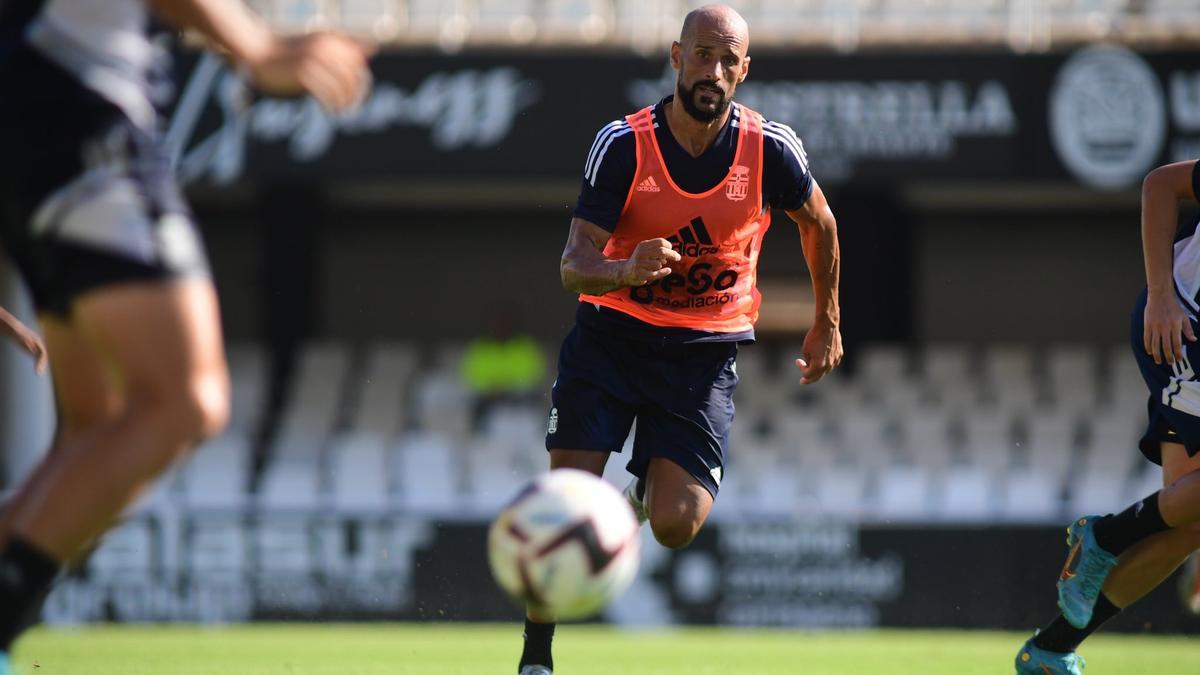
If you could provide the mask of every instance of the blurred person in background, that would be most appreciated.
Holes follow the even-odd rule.
[[[153,18],[196,31],[243,68],[261,89],[276,95],[312,94],[331,111],[343,110],[362,98],[369,84],[366,49],[346,36],[325,32],[288,39],[275,35],[238,0],[9,0],[0,5],[0,240],[31,290],[51,364],[59,422],[54,445],[0,513],[0,674],[9,673],[8,652],[16,637],[35,615],[60,568],[99,537],[154,479],[201,440],[221,430],[228,415],[229,389],[216,296],[201,242],[163,147],[160,123],[170,61]]]
[[[506,306],[497,310],[490,319],[487,333],[471,340],[466,347],[460,369],[462,379],[474,398],[473,417],[476,429],[484,421],[490,409],[497,404],[530,402],[541,395],[546,371],[546,360],[541,345],[532,337],[519,331],[519,313],[516,307]]]
[[[1159,167],[1150,173],[1143,183],[1141,224],[1147,287],[1137,299],[1131,318],[1131,341],[1135,358],[1149,390],[1148,426],[1138,446],[1145,458],[1162,467],[1164,488],[1116,514],[1083,516],[1068,526],[1068,557],[1058,581],[1058,603],[1062,613],[1022,646],[1016,658],[1016,673],[1079,675],[1085,663],[1075,652],[1079,645],[1105,622],[1158,586],[1200,547],[1200,391],[1200,382],[1193,364],[1200,364],[1200,348],[1196,344],[1200,311],[1200,219],[1178,232],[1178,205],[1200,198],[1200,162],[1186,161]]]
[[[22,323],[4,308],[0,306],[0,333],[14,341],[18,346],[34,358],[36,369],[39,375],[44,372],[48,362],[45,346],[39,336]]]
[[[801,142],[790,129],[732,101],[736,88],[749,74],[748,28],[742,16],[728,6],[709,5],[688,13],[670,59],[678,74],[676,91],[658,103],[604,127],[596,137],[585,166],[585,176],[560,265],[564,288],[580,294],[575,326],[561,346],[546,443],[552,468],[570,467],[601,475],[611,453],[620,451],[636,419],[637,427],[629,470],[636,477],[625,493],[641,521],[649,520],[655,539],[672,550],[688,546],[708,516],[723,476],[737,375],[734,363],[739,344],[752,343],[760,299],[756,286],[756,264],[772,207],[783,209],[798,224],[815,293],[816,315],[797,362],[803,384],[816,382],[842,360],[838,293],[840,261],[835,218],[810,172]],[[551,675],[554,620],[531,606],[526,619],[524,648],[518,667],[520,675]]]

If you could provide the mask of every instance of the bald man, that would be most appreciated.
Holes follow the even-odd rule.
[[[654,105],[604,126],[597,135],[586,160],[582,186],[561,261],[562,284],[579,295],[575,326],[562,343],[546,441],[551,468],[571,467],[601,475],[611,453],[620,451],[635,421],[637,425],[628,469],[635,477],[625,492],[640,520],[649,522],[657,541],[673,550],[688,546],[708,516],[723,477],[737,381],[735,358],[740,345],[752,344],[760,300],[755,269],[772,208],[782,209],[798,224],[814,290],[816,315],[796,363],[802,383],[813,384],[842,361],[838,297],[839,253],[834,216],[809,170],[802,143],[791,129],[732,101],[749,71],[749,33],[745,20],[728,6],[710,5],[687,14],[679,40],[671,45],[671,63],[678,72],[676,91]],[[545,610],[529,606],[519,675],[551,675],[554,617]]]

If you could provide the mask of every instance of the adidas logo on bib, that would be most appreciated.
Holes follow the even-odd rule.
[[[657,184],[653,176],[649,176],[637,186],[636,191],[641,192],[660,192],[660,188]]]
[[[718,253],[720,249],[714,244],[706,226],[701,217],[697,217],[692,220],[689,225],[683,227],[674,235],[666,238],[677,252],[686,257],[696,257]]]

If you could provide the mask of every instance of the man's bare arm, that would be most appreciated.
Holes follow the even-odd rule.
[[[837,236],[836,220],[820,187],[814,183],[813,192],[803,207],[787,213],[798,225],[802,239],[803,250],[813,285],[815,305],[814,324],[805,339],[802,359],[803,383],[815,382],[839,364],[843,355],[840,330],[840,308],[838,292],[840,280],[840,251]]]
[[[1196,161],[1188,161],[1162,166],[1150,172],[1143,182],[1141,227],[1147,287],[1147,305],[1144,318],[1144,348],[1158,364],[1165,360],[1172,363],[1184,357],[1182,342],[1185,336],[1193,343],[1196,339],[1189,320],[1176,296],[1173,275],[1173,246],[1180,202],[1195,198],[1191,180]]]
[[[594,295],[600,295],[622,287],[644,285],[669,275],[672,270],[668,265],[681,259],[680,254],[675,251],[667,240],[660,238],[639,242],[629,259],[611,259],[602,252],[612,234],[588,220],[576,217],[572,219],[568,238],[560,263],[560,272],[563,288],[573,292]]]
[[[234,59],[245,66],[255,83],[269,93],[279,95],[311,94],[332,111],[345,109],[360,100],[369,85],[370,77],[366,66],[367,52],[362,45],[341,33],[323,32],[288,38],[278,36],[240,0],[148,0],[151,10],[177,27],[195,30],[229,53]]]

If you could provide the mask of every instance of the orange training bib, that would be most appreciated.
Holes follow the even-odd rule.
[[[636,139],[637,169],[621,216],[603,254],[614,259],[628,258],[640,241],[661,237],[669,240],[682,258],[667,277],[641,287],[615,289],[601,296],[580,294],[580,300],[620,311],[652,325],[718,332],[741,332],[751,329],[757,318],[761,298],[756,286],[756,270],[762,239],[770,223],[770,213],[762,201],[762,167],[763,147],[762,116],[739,105],[738,140],[732,167],[720,183],[703,194],[686,193],[675,185],[667,170],[655,136],[650,107],[627,117]]]

